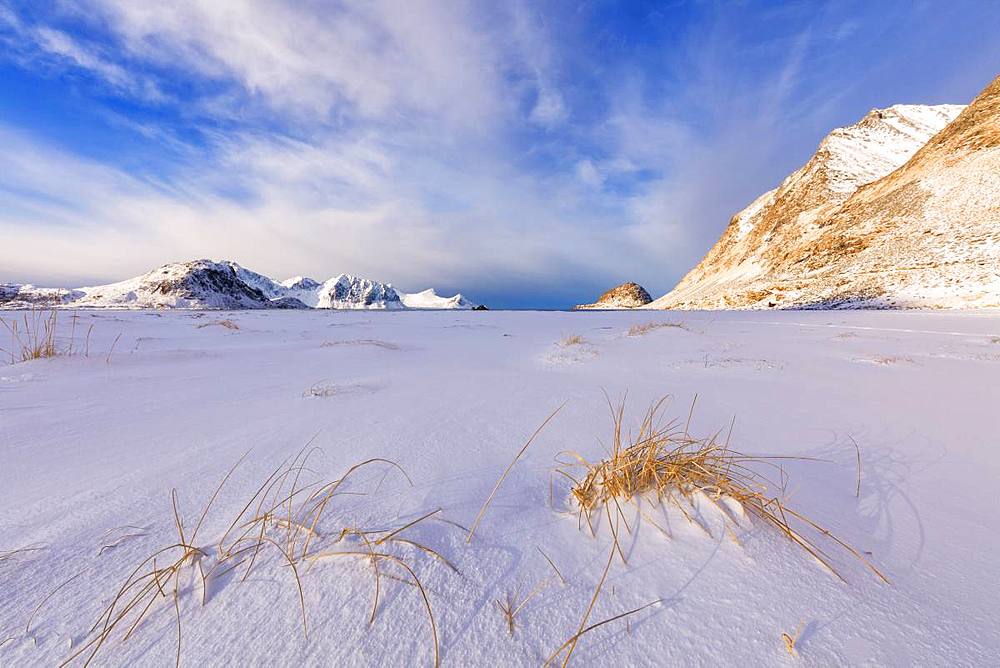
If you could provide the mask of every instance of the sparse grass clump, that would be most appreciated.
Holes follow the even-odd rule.
[[[567,347],[586,344],[586,340],[580,335],[565,335],[559,342],[560,347]]]
[[[10,334],[11,339],[10,350],[5,351],[10,357],[11,364],[37,359],[53,357],[62,353],[56,346],[57,311],[53,308],[47,311],[39,309],[32,309],[22,315],[22,319],[13,318],[10,322],[0,317],[0,321]]]
[[[218,320],[202,323],[197,325],[196,328],[200,329],[212,326],[220,326],[232,330],[239,330],[240,328],[238,324],[230,319],[224,319],[222,320]]]
[[[159,600],[170,600],[176,619],[176,662],[180,663],[182,574],[194,572],[200,584],[202,606],[207,603],[212,585],[226,574],[239,569],[239,582],[245,582],[267,552],[275,553],[289,570],[298,598],[303,636],[309,638],[303,580],[306,572],[319,562],[339,558],[361,559],[372,564],[374,596],[368,623],[375,623],[385,577],[417,588],[427,612],[436,665],[440,664],[437,629],[428,594],[411,564],[416,551],[428,555],[457,573],[457,568],[436,550],[401,534],[440,512],[440,508],[394,528],[365,529],[350,525],[330,528],[322,520],[332,514],[333,498],[350,493],[341,488],[361,469],[380,464],[395,469],[412,485],[404,470],[390,460],[373,458],[352,466],[343,476],[332,481],[303,479],[312,475],[306,464],[310,454],[303,449],[291,462],[278,467],[263,481],[216,543],[198,543],[198,535],[217,496],[240,462],[231,468],[205,506],[193,530],[186,529],[175,489],[170,495],[176,537],[173,542],[149,554],[132,571],[86,636],[85,641],[64,663],[82,658],[86,666],[115,634],[124,642],[134,633]]]
[[[525,606],[537,595],[547,587],[549,583],[549,579],[543,579],[528,593],[522,597],[518,590],[511,591],[507,591],[503,600],[497,599],[496,602],[502,614],[507,626],[509,635],[513,638],[515,631],[515,621],[516,617]]]
[[[0,317],[0,323],[10,336],[9,350],[0,346],[0,352],[9,358],[10,364],[60,356],[69,356],[81,352],[75,348],[76,342],[78,315],[74,313],[70,316],[71,323],[68,341],[64,338],[64,344],[60,345],[57,340],[58,311],[54,308],[46,309],[32,308],[21,315],[20,319],[15,317],[9,320]],[[93,325],[91,324],[87,329],[83,342],[83,356],[89,358],[89,343]]]
[[[302,394],[303,398],[325,398],[335,396],[338,392],[338,388],[335,386],[321,381],[305,389]]]
[[[782,458],[748,456],[729,448],[728,441],[719,442],[720,432],[703,440],[689,436],[687,423],[683,427],[675,420],[662,425],[659,415],[665,400],[660,400],[648,409],[636,435],[632,437],[623,433],[624,400],[613,412],[614,429],[611,451],[606,459],[592,463],[575,453],[569,452],[575,461],[557,470],[571,482],[571,496],[579,510],[581,521],[585,518],[589,527],[593,515],[604,510],[617,545],[617,521],[612,523],[612,512],[628,529],[628,523],[620,505],[647,495],[659,502],[672,504],[692,523],[704,528],[692,515],[695,499],[706,499],[718,508],[723,518],[736,524],[735,514],[743,512],[776,528],[787,538],[810,554],[842,580],[831,559],[818,544],[819,536],[829,539],[863,563],[882,580],[889,582],[860,552],[808,518],[787,506],[779,496],[769,493],[772,483],[753,467],[770,466],[784,472],[773,460]],[[572,475],[575,465],[583,468],[583,476]]]
[[[320,346],[324,348],[329,348],[343,346],[370,346],[390,350],[400,350],[400,346],[394,343],[375,339],[352,339],[354,340],[330,341],[324,341]]]
[[[683,322],[647,322],[649,323],[635,324],[628,329],[627,335],[631,337],[642,336],[652,331],[663,328],[675,328],[690,331],[690,328]]]

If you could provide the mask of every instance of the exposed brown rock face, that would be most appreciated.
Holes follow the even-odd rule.
[[[935,107],[901,106],[870,112],[859,124],[832,132],[806,165],[734,218],[721,239],[675,289],[651,305],[663,308],[872,307],[1000,307],[1000,78],[996,79],[965,109],[951,105]]]
[[[580,309],[613,309],[634,308],[646,305],[652,301],[651,297],[643,287],[633,282],[626,282],[602,294],[596,303],[576,306]]]

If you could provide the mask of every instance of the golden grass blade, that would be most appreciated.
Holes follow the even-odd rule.
[[[182,641],[181,624],[181,617],[180,613],[178,589],[179,585],[179,573],[175,573],[173,596],[177,631],[177,643],[175,667],[179,668],[180,664],[181,645]]]
[[[122,333],[119,333],[114,340],[106,358],[106,363],[110,365],[111,358],[113,354],[118,342],[121,337]]]
[[[856,449],[857,465],[856,498],[860,498],[861,476],[861,460],[860,449],[858,444],[852,436],[848,436]]]
[[[298,570],[293,559],[284,550],[277,542],[265,536],[263,540],[274,546],[282,555],[292,570],[295,580],[298,592],[302,618],[302,622],[304,637],[308,640],[308,631],[304,598],[304,594]]]
[[[618,620],[632,615],[642,611],[648,608],[656,606],[662,603],[662,598],[656,600],[634,609],[614,616],[590,625],[583,629],[568,640],[548,659],[545,665],[550,665],[551,661],[569,645],[576,642],[581,636],[595,629]]]
[[[540,547],[536,546],[536,550],[543,556],[548,563],[559,578],[562,586],[566,586],[567,582],[553,561]]]
[[[5,561],[12,560],[19,555],[27,552],[31,552],[43,550],[48,547],[45,545],[31,545],[3,552],[0,552],[0,563]]]
[[[339,487],[355,472],[363,467],[377,462],[386,463],[394,467],[401,472],[411,486],[413,485],[412,481],[403,468],[391,460],[380,458],[372,458],[354,465],[339,479],[318,490],[316,494],[320,494],[323,498],[316,504],[310,529],[314,532],[327,504]],[[307,535],[299,558],[303,560],[306,556],[312,535]],[[323,492],[324,488],[327,490],[325,494]]]
[[[177,499],[177,493],[176,489],[171,489],[171,499],[173,510],[175,523],[179,536],[180,544],[187,545],[184,534],[182,522],[179,515]]]
[[[428,513],[394,530],[376,541],[374,545],[379,545],[389,540],[398,534],[424,520],[427,519],[442,511],[440,507],[435,510]]]
[[[440,561],[457,574],[461,574],[458,568],[450,561],[438,552],[431,548],[415,541],[403,538],[393,537],[390,541],[409,545],[426,553]]]
[[[554,411],[545,420],[535,431],[517,454],[514,459],[501,475],[497,482],[478,513],[469,531],[466,542],[471,543],[472,538],[489,505],[505,479],[514,466],[544,427],[559,413],[565,405],[565,402]]]
[[[315,561],[329,557],[348,556],[359,556],[382,559],[386,559],[403,567],[413,579],[421,594],[430,622],[435,656],[434,663],[435,668],[440,667],[440,657],[436,623],[425,588],[410,566],[400,558],[387,553],[374,553],[362,551],[330,551],[309,555],[307,559]]]
[[[567,649],[567,653],[561,667],[565,668],[569,662],[579,638],[582,634],[592,612],[604,583],[608,574],[615,555],[617,545],[612,545],[609,556],[601,577],[597,584],[594,593],[582,619],[577,632],[552,655],[546,661],[544,666],[549,666],[556,657],[565,649]]]
[[[47,601],[53,597],[61,589],[75,580],[90,569],[89,568],[79,571],[68,579],[64,581],[43,598],[33,611],[26,622],[24,634],[29,635],[32,622],[35,617]]]
[[[192,534],[191,541],[194,544],[198,533],[210,509],[221,490],[232,474],[239,466],[249,454],[251,450],[247,450],[233,465],[226,474],[215,490],[213,494],[204,508]]]

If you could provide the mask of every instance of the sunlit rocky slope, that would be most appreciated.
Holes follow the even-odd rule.
[[[798,307],[935,308],[1000,306],[1000,81],[995,79],[968,107],[899,105],[870,112],[857,124],[831,132],[808,163],[734,217],[722,237],[699,264],[668,294],[652,303],[650,307],[698,309]]]

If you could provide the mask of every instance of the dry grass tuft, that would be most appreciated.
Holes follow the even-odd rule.
[[[32,308],[21,315],[21,319],[15,318],[8,321],[0,317],[0,323],[10,335],[10,349],[0,348],[0,353],[8,357],[10,364],[60,356],[71,356],[81,352],[76,346],[77,327],[79,316],[74,312],[70,317],[71,324],[68,340],[64,339],[64,344],[60,345],[57,340],[58,310],[53,308],[47,310]],[[83,357],[89,357],[90,347],[90,338],[93,328],[91,323],[84,336],[82,351]]]
[[[224,319],[198,324],[196,328],[200,329],[212,326],[220,326],[232,330],[239,330],[240,328],[236,322],[228,319]]]
[[[324,381],[321,381],[314,384],[302,392],[302,398],[325,398],[334,396],[338,393],[338,389],[336,386],[329,384]]]
[[[508,630],[510,636],[513,637],[515,632],[515,621],[516,617],[527,604],[532,599],[546,588],[549,583],[549,579],[544,579],[537,584],[529,593],[522,598],[517,590],[507,592],[504,600],[497,599],[496,602],[505,620]]]
[[[704,439],[693,438],[688,432],[689,420],[682,428],[678,421],[663,422],[660,417],[665,397],[648,408],[635,437],[623,433],[624,400],[616,408],[612,406],[614,428],[611,452],[606,459],[592,464],[575,452],[567,452],[574,460],[556,471],[571,482],[571,496],[579,510],[580,518],[591,526],[592,516],[603,510],[616,543],[618,518],[630,530],[621,505],[647,495],[654,496],[657,502],[673,504],[691,523],[709,531],[693,517],[695,499],[706,499],[718,508],[725,523],[731,522],[739,527],[733,512],[741,511],[773,527],[816,559],[840,579],[845,580],[833,565],[831,558],[819,545],[820,538],[828,539],[861,562],[883,581],[888,579],[858,551],[807,517],[787,506],[779,496],[770,494],[771,481],[752,467],[767,466],[776,468],[785,477],[784,470],[773,462],[777,459],[806,459],[802,458],[752,457],[730,449],[728,443],[717,440],[722,431]],[[583,467],[583,477],[573,476],[574,467]],[[618,552],[624,562],[624,555],[619,548]]]
[[[768,494],[769,480],[751,468],[755,464],[776,467],[784,475],[784,471],[771,460],[780,458],[750,457],[730,449],[728,435],[724,443],[718,440],[721,431],[708,438],[696,439],[690,436],[689,429],[694,403],[682,428],[678,421],[663,422],[659,417],[667,397],[650,405],[635,436],[623,432],[625,400],[615,407],[609,401],[614,427],[612,447],[608,458],[592,464],[575,452],[563,452],[574,459],[555,470],[571,482],[571,497],[579,510],[581,525],[585,520],[593,532],[592,516],[604,511],[612,539],[606,564],[576,632],[548,657],[544,665],[549,667],[562,658],[561,666],[567,666],[581,637],[592,630],[658,605],[661,599],[595,623],[588,624],[616,555],[625,563],[626,559],[619,542],[623,524],[626,531],[631,531],[622,504],[639,500],[642,496],[653,496],[658,503],[672,503],[689,522],[708,532],[707,528],[696,519],[695,498],[704,498],[717,507],[731,536],[736,537],[729,524],[739,527],[736,517],[744,513],[776,528],[786,537],[816,559],[838,578],[844,580],[817,542],[820,536],[827,538],[864,564],[882,580],[888,582],[885,576],[858,551],[803,515],[789,508],[779,497]],[[781,634],[791,655],[797,656],[795,646],[802,629],[793,636]],[[657,525],[638,507],[639,514],[670,538],[670,533]],[[577,467],[583,467],[584,475],[578,478],[571,472]],[[805,533],[810,531],[819,536],[810,539]]]
[[[630,327],[627,333],[629,337],[641,336],[658,329],[665,328],[675,328],[687,331],[692,331],[684,322],[650,322],[641,324],[635,324]]]
[[[543,579],[530,591],[524,597],[520,597],[519,588],[512,591],[507,591],[504,600],[497,599],[496,602],[502,614],[508,628],[509,635],[513,638],[515,631],[515,620],[517,616],[532,599],[546,589],[550,584],[553,578],[551,576]],[[560,582],[562,586],[566,586],[566,580],[549,556],[536,545],[537,550],[547,562]]]
[[[53,357],[63,353],[56,345],[57,311],[53,309],[46,310],[38,309],[32,309],[22,315],[21,319],[13,318],[10,322],[0,317],[0,322],[11,335],[10,350],[0,350],[10,356],[10,364],[38,359]]]
[[[171,600],[176,619],[176,663],[180,663],[182,633],[180,600],[182,573],[194,573],[201,584],[201,605],[207,604],[211,586],[223,576],[239,568],[242,573],[239,582],[246,582],[267,551],[274,553],[289,570],[298,597],[303,635],[309,638],[303,582],[304,572],[320,561],[345,557],[370,562],[374,575],[374,597],[369,623],[376,620],[384,576],[418,588],[427,612],[436,665],[440,664],[437,629],[427,592],[411,564],[417,552],[429,556],[456,572],[457,568],[436,550],[401,534],[440,512],[440,508],[398,527],[367,530],[351,526],[327,529],[321,521],[330,514],[335,496],[358,493],[343,489],[348,480],[365,468],[381,464],[396,470],[412,485],[405,471],[394,462],[376,457],[352,466],[342,477],[327,482],[318,478],[307,483],[304,479],[313,475],[306,462],[316,449],[306,446],[289,462],[283,463],[262,482],[216,544],[205,545],[196,540],[212,505],[243,457],[229,470],[205,506],[193,530],[186,530],[175,489],[170,495],[176,541],[152,552],[134,568],[88,633],[83,644],[63,665],[85,656],[84,665],[89,664],[119,629],[122,642],[135,632],[157,601]],[[391,573],[391,568],[401,569],[402,575]]]
[[[580,335],[565,335],[559,342],[558,346],[564,347],[568,347],[578,345],[582,345],[586,343],[586,340]]]
[[[345,346],[369,346],[376,347],[388,350],[400,350],[400,346],[393,343],[375,339],[352,339],[354,340],[331,341],[324,341],[320,346],[326,348]]]

